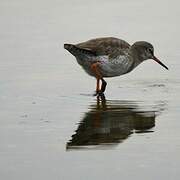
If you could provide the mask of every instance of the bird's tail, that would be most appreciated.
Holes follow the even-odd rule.
[[[64,44],[64,48],[69,51],[72,55],[77,56],[90,55],[94,55],[94,53],[89,50],[80,48],[75,45],[71,44]]]
[[[69,51],[73,49],[75,46],[76,45],[70,44],[64,44],[64,48]]]

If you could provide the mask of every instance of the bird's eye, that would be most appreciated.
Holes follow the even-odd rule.
[[[148,48],[149,53],[153,55],[153,49],[152,48]]]

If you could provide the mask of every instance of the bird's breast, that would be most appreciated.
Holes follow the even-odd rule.
[[[107,56],[105,57],[101,57],[100,60],[101,63],[100,64],[101,72],[104,77],[110,77],[119,76],[126,73],[131,71],[133,68],[133,60],[129,58],[130,57],[123,55],[121,55],[115,58],[111,59],[110,60]]]

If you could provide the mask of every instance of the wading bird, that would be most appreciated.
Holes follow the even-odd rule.
[[[144,41],[138,41],[131,45],[125,41],[117,38],[111,37],[106,37],[104,38],[99,38],[93,39],[77,44],[64,44],[64,48],[70,52],[70,53],[76,57],[78,63],[89,75],[93,76],[97,79],[96,90],[96,95],[103,95],[107,84],[104,78],[111,77],[119,76],[127,73],[132,71],[136,67],[145,60],[152,59],[167,69],[169,68],[163,64],[160,60],[156,58],[154,54],[154,50],[153,45],[149,43]],[[100,89],[100,79],[102,84]]]

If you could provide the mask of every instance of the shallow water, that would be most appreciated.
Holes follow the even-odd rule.
[[[155,2],[148,0],[132,1],[80,1],[51,1],[33,0],[29,1],[19,0],[10,1],[0,0],[0,20],[1,24],[0,33],[1,64],[0,69],[0,98],[1,102],[0,115],[0,178],[4,180],[15,179],[34,179],[61,179],[65,180],[94,179],[144,179],[148,180],[157,179],[178,180],[180,175],[179,169],[180,163],[179,153],[180,149],[180,113],[179,109],[180,93],[179,63],[180,55],[179,49],[180,45],[179,36],[180,28],[178,21],[180,16],[179,7],[180,3],[176,0],[172,2],[159,0]],[[97,99],[92,96],[95,86],[95,80],[84,73],[72,56],[63,49],[63,43],[74,43],[101,36],[115,36],[126,40],[130,43],[140,40],[150,41],[155,46],[155,54],[171,69],[167,71],[154,62],[148,61],[138,66],[133,72],[120,77],[107,79],[108,84],[105,99]]]

